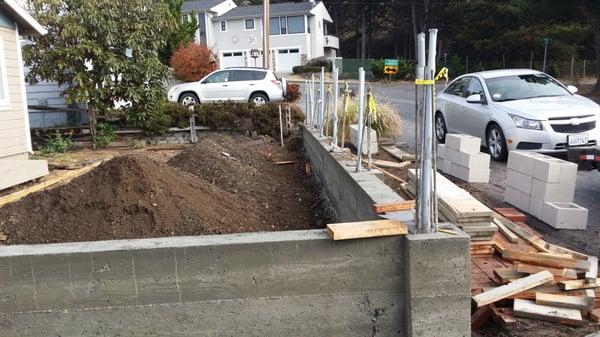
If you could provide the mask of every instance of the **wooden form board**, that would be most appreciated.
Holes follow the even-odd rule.
[[[553,274],[554,276],[569,279],[578,279],[578,273],[575,269],[559,268],[554,268],[534,265],[523,263],[518,262],[514,264],[517,271],[530,274],[536,273],[545,270],[547,270]]]
[[[541,293],[536,293],[535,303],[541,305],[546,305],[564,308],[577,309],[577,310],[590,311],[593,307],[593,303],[589,303],[586,296],[568,296],[555,294]]]
[[[371,221],[327,224],[327,232],[333,240],[343,240],[364,238],[385,236],[404,235],[408,233],[407,226],[401,222],[396,220],[375,220]]]
[[[585,278],[588,284],[589,283],[595,283],[597,278],[598,278],[598,257],[592,256],[588,258],[588,261],[590,261],[591,265],[589,270],[585,273]]]
[[[549,282],[553,280],[553,275],[547,271],[543,271],[517,280],[513,282],[490,290],[477,295],[473,296],[472,300],[476,305],[478,307],[499,301],[510,296]]]
[[[489,304],[492,310],[492,317],[496,323],[497,323],[502,326],[505,326],[516,322],[516,319],[514,317],[512,308],[501,308],[497,307],[493,304]]]
[[[516,317],[520,317],[536,319],[572,325],[580,325],[584,323],[580,311],[575,309],[559,308],[551,306],[539,305],[530,300],[515,299],[514,302],[513,312]]]
[[[518,241],[518,236],[511,231],[500,221],[496,218],[495,217],[493,221],[496,226],[497,226],[499,230],[507,239],[508,240],[513,243],[517,243]]]
[[[405,151],[394,146],[382,146],[382,149],[392,156],[393,157],[401,161],[414,161],[416,157],[412,154],[408,153]]]
[[[590,312],[589,316],[591,320],[595,323],[600,323],[600,309],[594,309],[594,310]]]
[[[597,278],[595,283],[588,283],[587,280],[583,279],[579,280],[571,280],[561,281],[558,283],[559,287],[563,290],[589,289],[595,288],[599,288],[600,286],[600,278]]]
[[[401,163],[391,161],[383,160],[373,160],[372,163],[373,164],[379,167],[395,169],[400,169],[405,167],[411,164],[411,162],[409,161],[405,161]]]
[[[511,281],[519,279],[528,276],[528,274],[520,272],[519,272],[514,268],[509,267],[507,268],[499,268],[494,270],[494,275],[501,281],[505,284],[510,282]]]
[[[590,267],[590,262],[586,260],[581,260],[560,256],[561,255],[555,256],[533,252],[522,252],[514,250],[505,249],[501,256],[506,260],[526,262],[532,264],[556,268],[566,268],[587,271]]]
[[[409,200],[411,201],[406,201],[386,203],[382,203],[374,204],[372,207],[374,211],[379,214],[389,212],[404,211],[409,210],[415,208],[415,200]]]
[[[513,233],[517,235],[522,238],[533,246],[537,249],[542,252],[550,252],[550,250],[545,247],[546,242],[543,240],[529,233],[524,229],[513,222],[494,212],[494,217],[503,225],[509,230]]]

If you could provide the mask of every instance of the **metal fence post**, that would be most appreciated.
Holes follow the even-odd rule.
[[[338,75],[338,69],[334,64],[333,69],[333,129],[332,134],[334,145],[338,147],[338,98],[339,90]]]
[[[357,140],[357,158],[356,167],[355,171],[360,173],[362,165],[362,150],[363,128],[364,120],[363,122],[364,106],[365,80],[365,73],[364,68],[360,67],[359,70],[359,82],[358,105],[358,118],[357,133],[358,131]]]
[[[279,117],[280,135],[281,147],[284,147],[284,136],[282,114],[282,109],[280,104],[278,107]]]
[[[323,123],[325,115],[325,93],[326,95],[325,88],[325,76],[324,67],[321,67],[320,84],[320,98],[321,102],[319,124],[319,132],[321,137],[323,137],[324,136],[323,131]]]

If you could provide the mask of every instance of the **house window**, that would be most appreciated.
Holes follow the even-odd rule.
[[[7,79],[6,62],[4,50],[4,44],[3,39],[4,38],[0,37],[0,106],[9,106],[9,99]]]
[[[304,33],[305,31],[305,23],[304,16],[290,16],[288,17],[287,18],[287,30],[289,34],[295,34]]]
[[[200,44],[208,45],[207,40],[206,22],[206,18],[205,13],[199,13],[198,16],[198,40]]]
[[[282,35],[287,34],[287,24],[286,17],[281,17],[280,20],[280,25],[281,33]]]
[[[255,23],[254,19],[246,19],[245,22],[245,29],[248,30],[254,30],[255,28]]]
[[[220,21],[220,31],[222,32],[226,32],[227,30],[227,22],[225,21]]]
[[[279,35],[280,33],[280,21],[278,17],[276,18],[271,18],[270,21],[270,35]]]

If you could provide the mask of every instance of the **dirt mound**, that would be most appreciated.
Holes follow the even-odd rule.
[[[19,201],[0,208],[0,227],[8,236],[8,244],[83,241],[226,233],[267,230],[271,228],[262,221],[264,217],[258,209],[241,198],[195,176],[167,165],[137,156],[123,156],[110,160],[91,172],[74,180],[69,184],[35,194]]]
[[[182,169],[237,195],[256,207],[256,213],[267,213],[268,217],[265,221],[270,224],[273,230],[322,228],[326,222],[332,220],[325,207],[320,207],[321,200],[319,184],[312,178],[306,176],[304,172],[304,161],[302,157],[281,147],[269,138],[253,139],[239,134],[212,134],[207,137],[201,138],[199,142],[171,159],[168,164]],[[276,165],[279,161],[294,161],[294,164]]]

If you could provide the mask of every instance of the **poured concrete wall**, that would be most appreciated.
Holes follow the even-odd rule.
[[[433,336],[456,337],[470,336],[470,276],[469,237],[456,228],[458,236],[439,233],[376,238],[338,242],[330,240],[323,230],[258,233],[20,246],[0,246],[0,336],[208,336],[271,337]],[[305,134],[305,147],[316,173],[345,221],[377,218],[371,209],[372,203],[398,200],[398,196],[379,180],[377,173],[355,174],[328,152],[314,136]],[[390,215],[410,220],[410,212]]]

